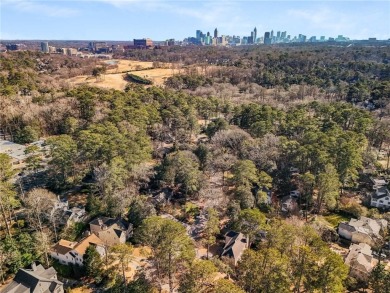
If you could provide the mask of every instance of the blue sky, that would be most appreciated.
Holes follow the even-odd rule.
[[[186,37],[195,35],[195,30],[200,29],[204,32],[213,31],[216,26],[221,34],[238,35],[250,35],[250,31],[256,26],[258,30],[258,35],[263,35],[264,31],[286,31],[290,35],[304,34],[309,37],[315,35],[335,36],[342,34],[353,39],[364,39],[370,37],[390,39],[390,1],[316,1],[264,1],[260,0],[244,1],[236,0],[192,1],[186,0],[176,1],[154,0],[71,0],[66,1],[54,0],[0,0],[0,39],[79,40],[131,40],[135,38],[149,37],[155,40],[163,40],[173,38],[180,40]]]

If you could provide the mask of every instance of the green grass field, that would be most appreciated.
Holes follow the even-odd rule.
[[[334,227],[337,227],[340,222],[350,221],[350,218],[343,215],[337,214],[330,214],[322,217]]]

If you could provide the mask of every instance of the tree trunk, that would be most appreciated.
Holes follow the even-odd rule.
[[[10,236],[8,237],[12,237],[8,221],[5,209],[1,198],[0,201],[0,211],[4,220],[5,226],[6,226],[7,234]]]
[[[169,288],[169,292],[172,293],[173,293],[173,282],[172,278],[171,261],[171,253],[169,253],[168,262],[168,272]]]

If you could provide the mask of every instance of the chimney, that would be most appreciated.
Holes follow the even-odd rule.
[[[103,222],[101,218],[99,218],[98,221],[99,226],[102,226],[103,224]]]
[[[37,269],[37,267],[34,261],[31,266],[33,271],[36,271]]]

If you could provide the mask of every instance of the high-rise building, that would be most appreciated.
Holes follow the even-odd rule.
[[[214,33],[214,38],[218,38],[218,32],[217,28],[215,28]]]
[[[271,36],[270,32],[265,32],[264,37],[264,44],[271,44]]]
[[[45,53],[49,53],[49,46],[48,42],[41,42],[41,51]]]
[[[281,32],[279,31],[277,31],[277,39],[280,39],[281,37]]]
[[[282,39],[286,39],[287,35],[287,32],[285,31],[281,33],[281,37]]]
[[[275,31],[271,30],[270,36],[271,40],[274,36],[274,32]]]
[[[199,42],[200,40],[202,35],[202,31],[200,30],[196,30],[196,38]]]
[[[254,31],[253,39],[254,37],[254,43],[258,42],[257,41],[257,29],[255,26]]]

